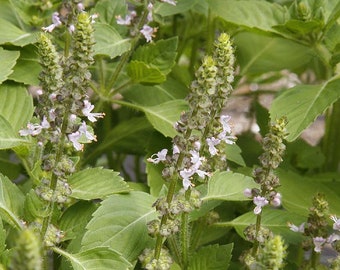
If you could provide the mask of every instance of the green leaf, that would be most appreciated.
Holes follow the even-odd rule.
[[[188,91],[187,87],[174,79],[168,78],[164,83],[157,85],[152,86],[148,85],[135,84],[128,89],[124,91],[124,98],[133,102],[133,103],[145,106],[152,106],[160,104],[170,100],[180,99],[184,99],[187,95]]]
[[[134,60],[143,62],[149,66],[156,68],[164,75],[168,74],[171,70],[175,63],[177,52],[176,53],[178,42],[178,37],[174,37],[166,40],[160,40],[154,43],[150,43],[146,45],[139,47],[133,55],[132,60]]]
[[[19,145],[27,142],[25,139],[21,138],[20,138],[18,134],[14,132],[11,126],[8,122],[4,117],[0,115],[0,149],[9,149],[15,147]]]
[[[20,54],[18,51],[12,51],[4,50],[1,46],[0,48],[0,57],[1,61],[0,78],[0,83],[1,83],[6,80],[7,80],[8,76],[13,72],[13,68],[15,65],[18,58]]]
[[[278,71],[284,69],[295,70],[305,66],[305,65],[309,64],[312,58],[312,54],[311,49],[289,40],[278,37],[269,37],[255,33],[241,32],[235,36],[234,41],[237,48],[238,59],[241,69],[241,74],[259,74],[269,72]],[[253,46],[249,46],[250,43]]]
[[[223,19],[228,22],[251,29],[253,28],[268,32],[277,32],[272,27],[279,24],[283,24],[284,22],[286,10],[283,6],[265,1],[261,1],[229,0],[228,1],[222,0],[207,0],[211,10]]]
[[[270,229],[274,234],[278,234],[282,235],[287,242],[296,244],[301,241],[302,235],[298,233],[294,232],[289,229],[288,222],[292,223],[296,225],[300,225],[301,223],[305,222],[305,217],[295,214],[289,212],[284,210],[279,210],[264,208],[262,213],[261,222],[261,226]],[[223,222],[214,224],[217,226],[228,227],[234,227],[237,232],[241,237],[245,238],[244,234],[244,230],[251,224],[256,224],[256,216],[252,211],[240,216],[233,220],[229,222]]]
[[[24,196],[17,186],[11,182],[8,178],[0,174],[0,214],[3,219],[4,220],[9,223],[13,226],[17,228],[22,228],[22,223],[19,218],[21,212],[23,208]]]
[[[287,138],[288,141],[294,141],[301,133],[305,129],[314,121],[316,117],[320,115],[340,97],[340,93],[339,89],[340,85],[340,77],[334,77],[321,86],[317,85],[299,85],[284,91],[281,95],[276,98],[273,103],[270,110],[270,115],[272,120],[285,116],[288,118],[287,130],[289,134]]]
[[[176,0],[177,5],[170,5],[167,3],[156,3],[154,8],[154,12],[164,17],[167,16],[171,16],[176,14],[183,13],[192,9],[200,0]]]
[[[128,194],[124,195],[119,194],[113,195],[104,200],[94,214],[92,219],[87,226],[87,231],[83,238],[82,245],[82,251],[99,246],[108,246],[120,253],[131,262],[137,259],[143,249],[154,241],[148,236],[146,223],[158,217],[152,205],[156,199],[146,193],[135,191],[133,191]]]
[[[41,67],[39,63],[39,58],[37,54],[36,49],[33,45],[29,45],[24,47],[20,52],[20,56],[18,59],[16,64],[13,69],[13,73],[9,77],[11,80],[29,85],[39,85],[39,74],[41,71]]]
[[[2,220],[0,218],[0,254],[1,254],[5,251],[6,245],[6,240],[7,234],[5,229],[4,229]]]
[[[204,270],[208,269],[215,270],[224,270],[228,268],[232,255],[231,253],[233,248],[233,244],[223,245],[214,244],[216,245],[211,245],[200,248],[193,256],[190,261],[189,270]]]
[[[98,247],[75,254],[71,254],[54,246],[53,250],[57,253],[63,256],[68,259],[71,263],[74,270],[105,270],[120,269],[124,270],[131,269],[132,265],[124,258],[117,252],[107,247]]]
[[[149,107],[143,107],[142,109],[145,113],[147,118],[156,130],[162,133],[164,136],[173,137],[177,134],[177,132],[174,127],[175,122],[179,120],[181,113],[187,109],[187,103],[183,100],[173,100],[155,106]]]
[[[120,35],[115,28],[107,24],[97,22],[99,23],[94,24],[95,31],[94,36],[96,42],[94,46],[94,51],[95,55],[100,55],[109,56],[110,58],[114,58],[121,55],[125,52],[129,50],[131,45],[129,39],[123,39]]]
[[[284,172],[286,171],[279,170],[277,173],[280,179],[281,186],[278,189],[282,196],[282,204],[284,208],[291,212],[307,217],[309,213],[309,209],[312,205],[312,199],[314,195],[319,192],[325,194],[328,202],[329,203],[330,213],[340,215],[340,204],[338,203],[340,200],[340,196],[338,191],[340,187],[340,181],[334,181],[334,177],[330,176],[327,181],[324,180],[320,177],[304,177],[290,171]]]
[[[129,192],[130,190],[126,182],[119,176],[119,172],[115,172],[111,170],[107,169],[99,168],[90,168],[77,172],[73,174],[69,177],[68,182],[72,190],[72,194],[69,196],[77,199],[88,200],[99,199],[103,199],[108,196],[114,194],[120,193]]]
[[[259,186],[254,182],[252,178],[238,173],[226,172],[218,172],[214,173],[208,183],[208,191],[206,195],[202,199],[203,201],[208,200],[215,200],[236,201],[243,201],[250,200],[243,193],[246,188],[253,188]]]
[[[23,86],[15,84],[2,84],[0,87],[0,100],[2,101],[0,104],[0,116],[3,116],[10,124],[16,134],[21,129],[25,127],[27,123],[32,117],[34,110],[33,105],[33,101],[32,96],[29,95],[27,91]]]
[[[138,83],[151,83],[158,84],[163,82],[166,80],[166,76],[156,67],[151,66],[146,63],[139,61],[133,60],[128,64],[127,69],[127,73],[130,77],[133,82]]]
[[[85,228],[88,223],[91,219],[94,212],[97,208],[97,206],[95,203],[86,201],[79,201],[68,208],[62,215],[59,221],[59,226],[62,231],[65,232],[65,236],[63,240],[67,240],[71,239],[71,240],[67,247],[67,251],[74,253],[79,252],[81,245],[81,241],[86,231]]]
[[[34,43],[36,42],[36,38],[35,34],[25,32],[14,25],[8,21],[4,20],[5,19],[0,18],[0,34],[1,32],[0,39],[0,44],[11,44],[17,46],[23,46]]]
[[[127,4],[123,1],[99,0],[101,1],[98,1],[94,9],[94,13],[95,13],[99,14],[98,18],[98,22],[105,23],[112,26],[117,24],[116,21],[116,16],[120,15],[123,17],[127,10]]]
[[[226,147],[226,151],[225,151],[227,158],[227,160],[231,161],[237,164],[242,166],[246,166],[246,165],[242,157],[241,153],[242,151],[240,147],[236,144],[227,144]]]
[[[136,117],[120,123],[108,132],[100,144],[89,154],[88,159],[91,159],[97,156],[103,152],[109,150],[113,150],[119,152],[121,152],[144,155],[144,149],[141,149],[140,145],[143,145],[151,132],[152,132],[152,128],[150,124],[145,117]]]

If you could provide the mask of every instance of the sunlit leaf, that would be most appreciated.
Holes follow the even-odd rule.
[[[202,247],[195,253],[193,255],[192,259],[190,260],[190,264],[188,268],[190,270],[203,270],[208,269],[221,270],[228,269],[229,263],[231,259],[232,255],[231,253],[233,248],[233,244],[224,245],[220,245],[214,244],[216,245],[211,245]]]
[[[154,12],[164,17],[186,12],[187,11],[193,8],[197,2],[202,1],[200,0],[176,0],[176,5],[170,5],[167,3],[158,3],[155,5]]]
[[[339,89],[340,85],[340,77],[335,77],[321,85],[298,85],[285,91],[275,99],[270,109],[271,120],[284,116],[287,117],[288,122],[287,126],[287,130],[289,134],[287,138],[288,141],[294,141],[301,133],[305,129],[321,114],[340,97],[340,93]]]
[[[126,270],[131,269],[132,265],[124,258],[117,252],[107,247],[98,247],[75,254],[71,254],[54,246],[53,250],[57,253],[63,256],[68,259],[71,263],[74,270],[110,270],[117,269]]]
[[[34,34],[25,32],[11,23],[1,18],[0,19],[0,34],[1,32],[0,39],[0,44],[10,44],[18,46],[24,46],[28,44],[31,44],[36,42],[36,37]]]
[[[22,228],[22,223],[19,218],[21,212],[23,208],[24,196],[17,186],[10,181],[7,177],[0,174],[0,214],[3,220],[9,223],[13,226],[17,228]]]
[[[20,54],[18,51],[12,51],[4,50],[1,46],[0,49],[0,57],[1,61],[0,78],[0,83],[1,83],[7,79],[9,75],[13,72],[13,68],[15,65],[18,58]]]
[[[246,188],[253,188],[258,186],[253,180],[252,178],[238,173],[226,172],[215,172],[211,178],[208,183],[208,191],[206,195],[201,199],[206,200],[214,200],[237,201],[241,201],[250,200],[243,193]]]
[[[174,127],[175,122],[179,120],[181,113],[187,109],[187,103],[183,100],[175,100],[169,101],[155,106],[149,107],[144,107],[141,109],[145,112],[146,116],[155,129],[162,133],[165,136],[174,137],[177,133]]]
[[[153,67],[149,65],[146,63],[140,61],[132,60],[127,67],[127,74],[129,75],[133,82],[138,83],[161,83],[165,81],[166,77],[157,67]]]
[[[68,184],[71,186],[72,192],[71,197],[84,200],[103,199],[108,196],[113,194],[120,193],[129,192],[129,188],[126,182],[119,176],[119,172],[115,172],[111,170],[100,168],[89,168],[72,174],[68,180]]]
[[[130,39],[123,39],[117,31],[116,29],[109,25],[104,23],[97,23],[93,25],[95,29],[94,36],[96,42],[94,46],[95,55],[100,55],[109,56],[110,58],[114,58],[121,55],[130,49]]]
[[[282,235],[288,243],[297,243],[301,241],[302,235],[298,233],[294,232],[289,229],[288,223],[292,223],[298,225],[306,221],[304,217],[284,210],[268,209],[263,209],[261,220],[261,226],[270,229],[273,233]],[[237,232],[241,237],[245,238],[244,231],[248,226],[252,224],[256,224],[256,216],[252,211],[242,215],[231,221],[227,222],[221,222],[216,224],[216,226],[229,227],[234,227]]]
[[[87,226],[87,230],[82,242],[82,250],[84,251],[99,246],[107,246],[120,253],[131,262],[137,259],[137,258],[145,247],[149,245],[154,240],[148,236],[146,223],[158,217],[152,205],[156,199],[146,193],[135,191],[133,191],[125,195],[116,194],[109,197],[102,202],[100,207],[95,212],[92,219]]]
[[[33,101],[32,96],[29,95],[27,91],[23,86],[16,84],[2,84],[0,87],[0,115],[4,117],[10,124],[16,134],[20,129],[25,128],[27,123],[32,117],[34,109],[33,106]]]
[[[284,7],[277,4],[264,1],[228,0],[229,1],[221,0],[208,0],[209,5],[212,11],[226,21],[235,24],[239,26],[243,26],[250,29],[254,28],[269,32],[276,32],[272,27],[278,24],[282,24],[284,22],[286,9]]]

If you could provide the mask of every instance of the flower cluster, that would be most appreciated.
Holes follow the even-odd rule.
[[[216,51],[214,55],[205,57],[202,64],[196,72],[196,79],[192,82],[187,100],[190,108],[181,114],[180,119],[174,126],[178,133],[173,139],[172,151],[163,149],[146,160],[155,164],[163,163],[164,167],[162,174],[163,178],[170,183],[169,192],[166,197],[158,200],[155,206],[160,215],[160,219],[149,223],[149,233],[157,237],[157,243],[159,239],[175,233],[179,230],[184,215],[201,205],[200,194],[194,187],[198,184],[207,181],[212,173],[217,169],[227,170],[225,149],[226,145],[234,143],[235,137],[231,135],[230,116],[220,114],[232,88],[230,84],[233,78],[233,71],[234,57],[230,37],[222,33],[215,44]],[[182,187],[178,193],[174,194],[178,181]],[[185,231],[188,228],[181,228]],[[182,219],[178,219],[181,214]]]
[[[312,206],[309,210],[309,215],[307,221],[298,226],[288,222],[288,225],[292,231],[301,233],[308,237],[303,243],[304,249],[308,250],[313,249],[313,252],[320,253],[325,245],[328,244],[332,245],[334,249],[338,252],[340,251],[340,234],[337,232],[340,232],[340,219],[335,216],[336,215],[331,215],[330,218],[333,222],[333,231],[331,234],[329,233],[328,222],[329,210],[328,203],[325,198],[323,194],[317,193],[313,199]]]
[[[160,258],[158,260],[153,258],[153,250],[151,249],[145,249],[141,255],[140,254],[139,259],[142,263],[143,268],[149,270],[165,270],[169,269],[173,261],[168,250],[166,249],[162,249],[160,254]]]
[[[146,17],[144,20],[143,15],[140,23],[137,22],[137,12],[134,10],[129,11],[128,14],[126,14],[124,18],[120,15],[116,15],[116,21],[118,25],[124,25],[132,27],[131,34],[135,36],[135,32],[134,28],[138,28],[138,31],[143,35],[147,42],[151,42],[155,36],[155,34],[157,31],[157,27],[153,27],[149,25],[149,24],[153,22],[153,10],[154,6],[152,2],[150,0],[150,3],[149,1],[146,10],[148,11],[145,13]],[[176,5],[176,1],[174,0],[159,0],[162,2],[167,3],[172,5]],[[143,26],[139,29],[141,22]]]
[[[279,179],[275,174],[274,171],[282,161],[282,157],[285,150],[285,146],[283,141],[287,135],[285,130],[286,122],[286,118],[281,118],[276,121],[276,123],[271,125],[269,133],[263,138],[263,147],[264,153],[259,158],[262,166],[255,169],[254,172],[254,178],[256,183],[260,184],[260,188],[246,189],[243,191],[245,196],[253,199],[253,203],[257,206],[254,209],[254,214],[258,215],[262,212],[262,208],[267,205],[270,204],[275,207],[281,206],[281,194],[276,191],[280,184]]]

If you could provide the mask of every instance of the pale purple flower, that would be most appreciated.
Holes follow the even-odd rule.
[[[276,193],[274,197],[271,201],[271,204],[275,207],[277,207],[281,205],[281,197],[282,197],[280,193]]]
[[[195,140],[194,145],[195,150],[200,150],[201,146],[201,145],[200,141],[196,141]]]
[[[332,244],[333,242],[338,241],[340,240],[340,235],[334,233],[330,235],[327,239],[327,243],[328,243]]]
[[[254,195],[252,195],[252,190],[250,188],[246,188],[243,193],[244,193],[245,196],[249,198],[250,198]]]
[[[193,186],[193,185],[189,179],[187,178],[186,178],[182,180],[182,182],[184,190],[188,190],[189,187]]]
[[[186,179],[189,179],[195,172],[192,168],[186,169],[188,168],[184,168],[184,169],[180,171],[180,176],[184,179],[182,180]]]
[[[228,122],[230,121],[231,117],[232,116],[226,115],[221,115],[220,120],[221,125],[222,123],[223,131],[230,134],[231,132],[231,128]]]
[[[21,136],[29,136],[27,135],[35,136],[41,133],[42,129],[41,125],[37,124],[28,123],[27,125],[27,129],[25,129],[19,130],[20,137]]]
[[[166,156],[168,151],[167,149],[163,149],[157,153],[152,155],[151,157],[146,160],[149,162],[153,162],[151,163],[157,164],[161,161],[165,161],[166,160]]]
[[[181,153],[180,152],[180,151],[179,147],[175,144],[173,146],[173,155]]]
[[[96,141],[96,136],[90,132],[88,131],[86,123],[83,121],[81,125],[78,130],[79,131],[81,135],[85,135],[86,138],[90,141]]]
[[[68,29],[71,34],[75,31],[75,27],[74,24],[71,24],[68,28]]]
[[[127,14],[124,19],[121,16],[121,15],[116,16],[116,20],[117,24],[122,25],[131,25],[132,21],[137,15],[138,14],[134,11],[131,11],[130,14]]]
[[[83,144],[79,143],[78,139],[79,140],[81,136],[81,135],[79,131],[76,131],[76,132],[69,134],[68,137],[69,141],[72,142],[72,143],[74,147],[77,151],[82,151],[84,146]]]
[[[340,231],[340,219],[339,219],[335,216],[331,216],[331,218],[334,222],[333,227],[334,230]]]
[[[59,13],[58,12],[54,12],[52,15],[52,24],[46,27],[42,27],[42,29],[46,32],[52,32],[54,29],[62,24],[59,17]]]
[[[85,9],[84,5],[82,3],[78,3],[77,6],[77,10],[80,12],[84,11]]]
[[[89,121],[94,122],[98,121],[97,120],[96,118],[103,118],[105,114],[103,113],[92,113],[90,112],[94,109],[94,105],[91,104],[88,100],[84,100],[84,108],[82,110],[83,115],[87,117]]]
[[[96,13],[89,16],[89,17],[91,21],[91,24],[95,23],[95,21],[99,16],[100,15]]]
[[[320,253],[324,244],[325,244],[326,241],[327,240],[322,237],[316,237],[314,238],[313,239],[314,247],[314,251],[318,253]]]
[[[147,20],[149,22],[153,21],[153,16],[152,12],[153,8],[153,4],[150,2],[147,7],[148,11]]]
[[[38,89],[36,92],[37,95],[39,96],[43,94],[43,90],[42,89]]]
[[[50,109],[49,112],[49,117],[50,121],[55,121],[56,117],[56,114],[55,109]]]
[[[213,137],[209,138],[206,139],[207,146],[208,144],[210,154],[213,156],[217,154],[218,152],[218,151],[215,146],[219,144],[220,142],[220,140]]]
[[[162,0],[160,1],[166,3],[176,6],[176,1],[174,0]]]
[[[195,151],[196,150],[191,150],[190,152],[191,156],[190,161],[191,159],[192,167],[197,169],[201,166],[203,158],[202,159],[199,155],[199,152]]]
[[[50,128],[50,124],[47,120],[45,116],[43,116],[43,121],[42,119],[41,125],[42,129],[46,129]]]
[[[291,223],[288,223],[288,225],[291,231],[296,232],[304,233],[305,225],[305,223],[303,223],[298,226],[295,225]]]
[[[258,215],[259,214],[261,213],[262,209],[262,207],[266,206],[269,202],[268,201],[265,197],[259,196],[257,196],[253,198],[253,201],[256,206],[254,210],[254,214]]]
[[[154,33],[157,32],[157,28],[153,28],[147,25],[144,25],[141,31],[140,29],[141,34],[142,33],[145,38],[147,42],[151,42],[153,37],[155,37]]]

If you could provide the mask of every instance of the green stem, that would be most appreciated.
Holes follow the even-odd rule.
[[[179,244],[176,237],[172,235],[171,235],[167,238],[167,242],[169,246],[169,248],[172,252],[173,255],[176,262],[179,262],[179,264],[183,264],[181,262],[181,251],[179,247]]]
[[[325,158],[324,171],[333,171],[340,172],[340,145],[338,141],[340,137],[340,100],[339,100],[333,104],[332,108],[328,110],[326,117],[326,124],[325,133],[322,144],[322,148]]]
[[[312,268],[310,269],[317,269],[318,263],[319,265],[320,254],[316,252],[313,249],[311,256],[311,266]]]
[[[261,226],[262,213],[261,213],[257,215],[256,221],[256,225],[255,230],[256,230],[254,243],[252,250],[252,256],[255,257],[256,257],[257,252],[259,245],[258,236]]]

